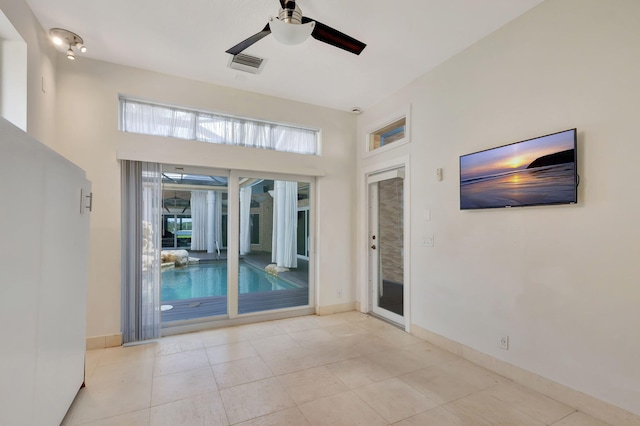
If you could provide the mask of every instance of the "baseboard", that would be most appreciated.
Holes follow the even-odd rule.
[[[86,338],[86,350],[107,348],[113,347],[117,347],[122,345],[122,336],[121,332],[116,334],[109,335],[90,337]]]
[[[350,302],[350,303],[334,305],[324,306],[316,306],[316,315],[328,315],[352,311],[356,308],[356,302]]]
[[[627,426],[640,425],[640,416],[621,408],[556,382],[478,351],[467,346],[415,325],[411,323],[411,334],[470,361],[482,367],[492,371],[527,387],[568,405],[582,412],[599,419],[606,423],[618,426]]]
[[[316,312],[314,308],[297,308],[293,309],[280,310],[275,312],[267,312],[260,314],[248,314],[231,319],[224,319],[205,321],[201,319],[197,319],[181,321],[177,321],[168,326],[161,328],[161,337],[173,335],[203,331],[226,327],[230,327],[267,321],[271,321],[288,318],[306,315],[312,315]]]

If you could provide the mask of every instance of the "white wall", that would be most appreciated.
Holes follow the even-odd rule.
[[[640,97],[640,2],[633,0],[549,0],[432,71],[365,113],[358,119],[361,158],[366,129],[408,104],[412,105],[412,142],[407,146],[360,162],[360,167],[409,152],[412,166],[411,323],[628,410],[640,414],[640,373],[639,362],[640,284],[640,201],[635,181],[640,148],[638,141],[638,109]],[[458,160],[460,155],[574,127],[578,127],[579,197],[578,205],[471,211],[459,210]],[[435,234],[435,248],[420,246],[420,235]],[[498,349],[498,339],[501,334],[510,335],[510,351]],[[444,181],[437,183],[435,169],[444,167]],[[423,209],[431,210],[431,221],[423,221]]]
[[[88,337],[107,335],[120,332],[120,175],[116,151],[141,152],[150,160],[211,167],[251,169],[283,173],[295,173],[306,170],[323,170],[326,175],[318,179],[318,248],[320,260],[318,283],[320,293],[318,303],[323,306],[353,302],[353,267],[352,224],[355,207],[351,203],[355,192],[354,179],[356,118],[347,113],[139,70],[79,57],[75,62],[60,61],[58,71],[58,127],[56,147],[61,153],[86,170],[88,179],[93,182],[94,208],[91,219],[91,243],[88,318]],[[170,104],[316,128],[322,130],[322,156],[308,156],[123,133],[118,131],[118,93]],[[343,290],[341,299],[337,296],[339,289]]]
[[[27,45],[5,15],[0,10],[0,115],[24,131],[27,129]]]
[[[56,90],[55,85],[56,73],[55,68],[59,54],[54,49],[45,31],[40,25],[24,0],[0,0],[0,9],[27,45],[26,57],[27,63],[27,69],[12,66],[12,72],[27,73],[15,77],[21,86],[26,83],[26,103],[18,106],[12,106],[23,110],[26,106],[26,132],[47,145],[55,148],[55,106]],[[12,90],[16,91],[25,89],[13,86]],[[22,56],[24,51],[12,53]],[[14,49],[21,48],[14,46],[7,46]]]

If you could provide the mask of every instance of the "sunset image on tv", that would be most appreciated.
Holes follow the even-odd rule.
[[[566,131],[462,156],[460,158],[460,209],[476,209],[533,205],[573,203],[577,201],[576,196],[575,141],[576,129]]]

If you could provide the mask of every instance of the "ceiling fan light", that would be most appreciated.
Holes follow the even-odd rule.
[[[269,25],[271,32],[276,39],[278,41],[283,44],[290,45],[295,45],[303,43],[311,34],[315,25],[314,21],[303,24],[286,23],[276,18],[270,18]]]

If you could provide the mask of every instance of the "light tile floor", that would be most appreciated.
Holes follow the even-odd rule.
[[[309,316],[162,338],[157,342],[137,346],[92,350],[87,352],[86,387],[80,390],[62,425],[129,425],[133,426],[226,425],[258,426],[375,425],[423,426],[434,425],[603,426],[603,422],[482,368],[374,318],[355,312],[326,316]]]

